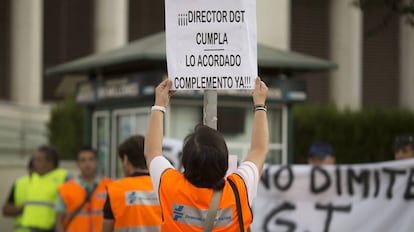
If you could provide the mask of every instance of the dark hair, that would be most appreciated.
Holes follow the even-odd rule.
[[[140,135],[136,135],[128,138],[122,143],[118,146],[118,155],[122,161],[124,154],[128,157],[129,162],[136,168],[137,168],[147,169],[147,166],[144,154],[144,137]]]
[[[224,179],[228,166],[228,149],[223,137],[218,131],[204,125],[199,125],[195,127],[194,132],[185,137],[183,149],[182,162],[184,169],[184,176],[189,182],[198,187],[207,188],[212,188],[216,190],[224,188]]]
[[[45,154],[46,160],[52,161],[53,164],[56,169],[59,165],[59,155],[57,151],[52,147],[51,146],[43,145],[44,146],[40,146],[37,150]]]
[[[27,165],[27,169],[29,170],[33,170],[34,168],[34,159],[35,158],[31,157]]]
[[[86,145],[83,146],[78,150],[77,155],[77,159],[79,159],[79,156],[81,152],[89,152],[93,153],[96,159],[98,159],[98,156],[97,151],[90,146]]]
[[[403,134],[396,136],[394,140],[394,150],[396,151],[404,147],[409,145],[414,151],[414,136],[411,134]]]

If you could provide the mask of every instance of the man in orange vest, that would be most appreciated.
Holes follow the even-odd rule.
[[[100,177],[97,173],[98,161],[97,152],[93,149],[89,147],[82,147],[77,154],[77,165],[80,171],[80,176],[78,176],[59,187],[59,193],[56,206],[56,232],[98,232],[102,231],[102,211],[106,196],[106,186],[112,181],[108,178]]]
[[[122,161],[125,177],[108,185],[107,190],[108,194],[104,208],[104,215],[103,232],[122,231],[159,231],[161,223],[161,210],[157,196],[157,193],[154,192],[144,155],[144,137],[136,135],[126,139],[118,148],[118,155]]]

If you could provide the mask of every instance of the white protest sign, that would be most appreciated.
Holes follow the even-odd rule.
[[[254,81],[257,76],[257,46],[256,23],[256,0],[165,0],[166,30],[166,43],[168,74],[173,83],[172,89],[250,89],[254,88]]]
[[[395,161],[373,164],[312,167],[307,165],[283,166],[272,165],[265,168],[259,186],[258,194],[252,208],[254,215],[252,231],[274,232],[276,231],[305,232],[365,232],[414,231],[414,160],[406,160],[404,161]]]

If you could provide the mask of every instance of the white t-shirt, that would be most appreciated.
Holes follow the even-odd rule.
[[[243,161],[237,169],[235,173],[241,176],[245,183],[248,195],[249,203],[251,206],[257,193],[258,186],[259,180],[259,176],[258,169],[254,163],[249,161]],[[158,192],[159,188],[160,180],[162,174],[165,170],[171,168],[175,168],[171,164],[166,158],[162,156],[158,156],[151,161],[150,166],[150,174],[152,181],[154,189]]]

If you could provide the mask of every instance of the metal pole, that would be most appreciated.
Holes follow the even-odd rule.
[[[293,118],[293,107],[291,103],[287,103],[287,124],[288,122],[287,131],[288,134],[287,139],[287,144],[288,164],[293,164],[294,162],[294,158],[293,156],[294,152],[293,139],[294,139],[293,135],[294,131]]]
[[[209,127],[217,130],[217,91],[215,90],[205,90],[204,92],[203,113],[203,124],[209,126]]]

